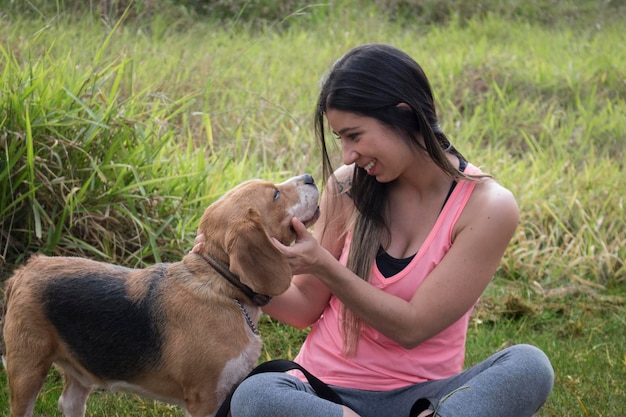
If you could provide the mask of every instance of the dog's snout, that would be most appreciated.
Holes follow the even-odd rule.
[[[281,184],[293,183],[291,184],[301,185],[305,185],[316,186],[315,180],[314,179],[312,175],[308,174],[300,174],[302,175],[295,176],[287,180],[283,183]]]

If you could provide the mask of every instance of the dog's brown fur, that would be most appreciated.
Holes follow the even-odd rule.
[[[312,225],[319,213],[317,205],[318,192],[310,176],[304,175],[276,185],[258,179],[243,183],[207,208],[201,219],[198,231],[206,237],[200,254],[190,253],[179,262],[155,265],[142,270],[130,269],[80,258],[34,256],[25,266],[18,269],[6,283],[6,315],[3,323],[12,417],[31,416],[35,399],[51,366],[55,364],[64,371],[65,385],[58,405],[65,416],[84,416],[87,397],[94,386],[115,390],[127,390],[182,406],[190,416],[212,416],[225,396],[255,365],[260,354],[261,342],[233,299],[241,300],[256,325],[261,310],[238,289],[217,273],[204,258],[212,257],[225,265],[255,292],[272,296],[284,292],[289,286],[291,274],[287,261],[270,241],[271,236],[286,244],[293,242],[295,235],[290,221],[294,216]],[[138,316],[126,316],[126,310]]]

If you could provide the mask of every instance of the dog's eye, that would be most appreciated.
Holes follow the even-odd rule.
[[[277,189],[276,188],[274,194],[273,199],[274,201],[280,198],[280,194],[281,194],[279,190]]]

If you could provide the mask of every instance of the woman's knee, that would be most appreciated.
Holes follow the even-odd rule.
[[[265,400],[272,402],[271,395],[276,392],[275,385],[280,376],[270,373],[266,373],[252,376],[246,379],[238,386],[233,395],[231,401],[231,414],[238,417],[257,416],[261,416],[265,415],[262,410]]]
[[[246,379],[238,386],[233,395],[231,401],[231,413],[233,417],[249,417],[277,416],[277,409],[280,409],[280,405],[290,401],[290,397],[296,392],[306,389],[302,383],[296,378],[290,375],[283,373],[262,373],[250,377]]]
[[[521,374],[525,375],[528,383],[531,383],[540,390],[549,393],[552,389],[554,381],[554,371],[550,361],[546,354],[540,349],[534,346],[526,344],[520,344],[509,347],[505,350],[514,366],[519,369]]]

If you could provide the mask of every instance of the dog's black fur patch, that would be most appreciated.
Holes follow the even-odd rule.
[[[129,299],[126,289],[126,281],[118,277],[108,275],[86,274],[59,278],[50,281],[41,295],[41,301],[48,316],[63,340],[85,368],[98,377],[115,380],[130,380],[141,372],[154,367],[160,361],[162,345],[162,335],[158,324],[163,321],[159,300],[160,284],[165,276],[166,265],[156,265],[146,284],[148,288],[145,297],[137,301]]]

